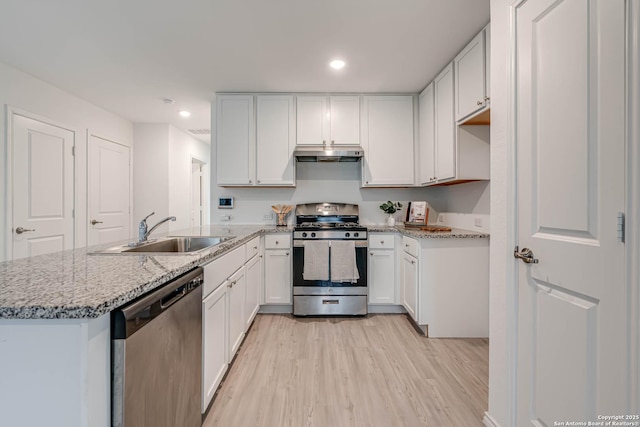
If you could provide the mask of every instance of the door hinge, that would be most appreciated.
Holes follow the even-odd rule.
[[[618,212],[617,219],[617,235],[618,241],[624,243],[625,241],[625,214],[622,212]]]

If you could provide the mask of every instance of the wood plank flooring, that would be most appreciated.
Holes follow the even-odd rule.
[[[327,318],[301,319],[286,315],[258,315],[204,422],[203,427],[236,427],[257,426],[270,427],[293,426],[297,427],[392,426],[470,427],[483,425],[481,421],[487,407],[488,381],[488,339],[429,339],[419,335],[404,315],[370,315],[365,318]]]

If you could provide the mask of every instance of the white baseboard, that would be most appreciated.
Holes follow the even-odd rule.
[[[500,427],[500,426],[495,419],[494,419],[486,412],[484,413],[483,422],[486,427]]]
[[[382,305],[368,305],[368,314],[403,314],[407,312],[402,305],[384,304]]]
[[[261,305],[260,308],[259,313],[274,314],[290,314],[294,311],[292,305],[288,304],[277,304],[273,305],[269,304],[270,305]]]

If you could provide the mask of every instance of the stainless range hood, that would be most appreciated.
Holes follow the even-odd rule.
[[[361,146],[348,146],[299,146],[295,148],[294,155],[298,162],[358,162],[363,156],[364,152]]]

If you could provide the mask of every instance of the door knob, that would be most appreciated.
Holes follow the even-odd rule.
[[[34,229],[27,229],[22,227],[18,227],[15,229],[15,233],[17,234],[21,234],[25,232],[30,232],[37,231]]]
[[[104,223],[102,222],[104,221],[98,221],[94,219],[92,219],[90,223],[93,225],[100,224]]]
[[[535,264],[539,263],[539,260],[535,258],[533,253],[531,249],[527,248],[523,248],[520,252],[518,247],[517,245],[514,249],[514,257],[518,259],[520,259],[526,263],[531,264]]]

